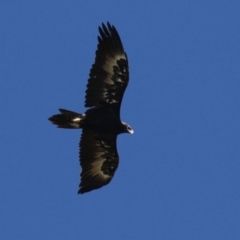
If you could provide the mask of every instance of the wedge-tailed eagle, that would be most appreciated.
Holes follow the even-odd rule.
[[[115,27],[109,23],[106,25],[102,24],[102,27],[99,27],[98,45],[97,47],[95,61],[90,71],[85,98],[85,107],[87,107],[85,114],[81,114],[71,111],[59,108],[60,114],[54,115],[48,119],[60,128],[75,129],[82,129],[81,139],[79,145],[80,150],[79,154],[81,168],[82,166],[81,179],[78,193],[83,193],[100,188],[111,181],[118,166],[119,160],[116,141],[119,134],[124,133],[134,134],[132,128],[127,124],[121,121],[120,116],[120,109],[123,96],[129,80],[129,75],[128,60],[118,33]]]

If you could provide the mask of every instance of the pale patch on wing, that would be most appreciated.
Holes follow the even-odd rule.
[[[105,83],[108,84],[113,85],[114,83],[115,82],[111,79],[114,73],[113,71],[113,67],[116,66],[117,66],[117,61],[123,59],[126,61],[126,57],[125,54],[124,54],[120,53],[122,54],[117,54],[113,56],[108,55],[106,60],[102,67],[102,69],[106,71],[108,74],[108,75],[104,80]],[[120,71],[119,72],[120,74]]]
[[[127,69],[124,67],[123,66],[121,70],[118,61],[127,61],[125,54],[118,54],[114,56],[109,56],[108,55],[107,60],[105,63],[102,67],[108,74],[108,75],[104,81],[107,84],[113,85],[117,83],[115,82],[124,83],[124,78],[127,73],[128,73],[128,69]]]
[[[89,101],[96,104],[107,103],[107,104],[120,103],[122,98],[122,95],[125,89],[126,85],[126,79],[128,74],[128,70],[123,66],[120,65],[122,61],[126,62],[126,58],[124,54],[119,54],[113,57],[108,55],[106,62],[103,64],[102,68],[105,73],[105,77],[101,79],[100,78],[96,73],[96,77],[92,78],[92,80],[91,84],[89,83],[87,92]],[[94,87],[97,86],[97,88]]]
[[[102,168],[103,163],[105,160],[103,159],[99,161],[97,161],[91,164],[92,165],[92,169],[89,171],[90,175],[94,176],[99,175],[99,177],[103,178],[104,180],[111,179],[112,177],[112,176],[105,174],[104,173],[101,168]]]

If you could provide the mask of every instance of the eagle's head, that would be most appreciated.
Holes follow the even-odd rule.
[[[128,133],[133,134],[134,132],[134,130],[129,126],[131,125],[126,124],[128,123],[122,122],[123,129],[123,133]]]

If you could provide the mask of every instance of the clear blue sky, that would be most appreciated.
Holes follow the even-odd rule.
[[[85,239],[117,240],[124,239],[203,240],[240,240],[240,67],[240,1],[151,1],[129,1],[49,1],[2,1],[0,5],[0,104],[1,114],[0,137],[0,239]],[[135,131],[134,135],[121,135],[118,139],[120,164],[112,182],[104,188],[81,195],[77,195],[80,169],[78,157],[78,146],[81,130],[59,130],[46,119],[57,111],[59,107],[84,113],[84,98],[89,71],[94,60],[99,24],[109,21],[115,25],[120,35],[129,58],[130,72],[130,82],[124,97],[121,112],[122,120],[130,124]]]

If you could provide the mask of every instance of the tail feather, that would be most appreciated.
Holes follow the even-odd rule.
[[[49,118],[48,119],[59,128],[63,128],[72,129],[81,128],[85,117],[85,114],[81,114],[71,111],[63,109],[59,109],[60,113],[52,116]]]

